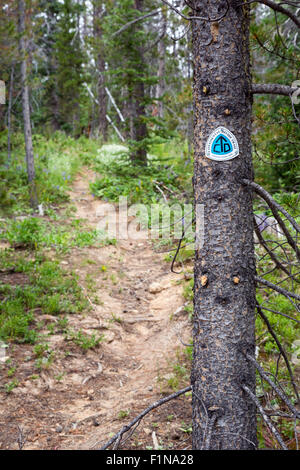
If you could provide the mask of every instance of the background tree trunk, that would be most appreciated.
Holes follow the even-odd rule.
[[[156,89],[156,99],[162,98],[165,92],[165,84],[166,86],[165,77],[165,64],[166,44],[165,37],[167,25],[167,20],[166,13],[162,11],[162,23],[161,38],[158,44],[158,74],[157,72],[158,81]],[[163,119],[164,115],[164,109],[163,102],[159,100],[158,105],[158,117]]]
[[[106,116],[107,110],[107,97],[105,89],[105,63],[102,43],[102,36],[101,19],[104,13],[103,10],[103,2],[96,0],[94,3],[94,35],[96,47],[96,64],[98,73],[97,94],[99,104],[98,115],[98,125],[99,133],[103,138],[105,142],[107,139],[107,134],[108,128]]]
[[[194,150],[195,155],[194,182],[195,204],[204,204],[204,247],[196,250],[194,300],[194,354],[192,371],[193,401],[193,447],[199,450],[202,446],[214,449],[252,449],[256,447],[256,412],[255,407],[240,386],[246,384],[254,393],[255,387],[255,370],[244,357],[243,351],[253,355],[255,350],[255,316],[255,269],[253,235],[252,198],[249,190],[242,185],[242,178],[253,178],[251,151],[251,84],[249,50],[249,5],[235,6],[241,3],[232,1],[228,13],[219,23],[192,21],[192,33],[194,64]],[[210,133],[220,125],[229,129],[237,138],[240,151],[239,156],[226,162],[216,162],[205,157],[205,144]],[[226,3],[194,0],[195,15],[217,17],[226,9]]]
[[[10,165],[11,159],[11,119],[12,99],[13,95],[14,79],[14,65],[13,63],[11,70],[10,80],[9,97],[8,103],[7,118],[7,126],[8,130],[7,139],[8,157],[8,161]]]
[[[134,149],[131,154],[131,159],[133,163],[138,163],[143,165],[147,165],[147,152],[143,141],[148,135],[147,130],[147,126],[144,119],[146,114],[145,107],[145,97],[144,82],[141,80],[135,80],[133,84],[132,99],[133,100],[132,105],[133,116],[132,135],[134,142],[135,140]],[[135,7],[138,11],[143,12],[143,0],[135,0]],[[144,61],[143,52],[140,46],[138,51],[139,57],[139,63],[141,67],[143,67]],[[143,73],[141,70],[141,74]]]
[[[35,177],[34,158],[32,141],[32,137],[30,113],[29,93],[27,79],[27,59],[26,55],[27,51],[25,33],[25,4],[24,0],[19,0],[18,4],[19,18],[19,35],[20,33],[19,45],[21,60],[21,73],[22,95],[23,120],[24,122],[24,131],[26,154],[27,171],[29,187],[29,194],[31,207],[35,209],[38,204],[35,185]]]

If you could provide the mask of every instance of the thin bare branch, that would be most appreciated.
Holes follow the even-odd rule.
[[[174,265],[176,261],[176,259],[180,250],[182,241],[183,241],[186,231],[191,225],[191,224],[196,221],[193,219],[190,223],[183,227],[183,231],[182,236],[179,241],[178,244],[175,255],[174,256],[172,260],[171,267],[171,272],[178,274],[180,274],[180,272],[174,271]]]
[[[266,424],[272,433],[275,437],[280,446],[283,450],[288,450],[288,449],[283,440],[280,434],[271,420],[265,412],[259,401],[252,391],[251,392],[250,388],[243,384],[242,388],[249,396],[255,404],[258,410]]]
[[[282,270],[287,274],[289,275],[290,273],[286,267],[281,263],[273,252],[268,247],[266,242],[265,244],[265,241],[260,231],[255,218],[254,216],[254,226],[255,232],[260,243],[269,255],[273,262],[275,263],[276,267]]]
[[[290,301],[292,297],[293,298],[299,301],[300,301],[300,295],[293,293],[282,288],[277,285],[270,282],[258,276],[255,276],[255,280],[260,283],[274,290],[288,298]]]
[[[125,433],[133,427],[137,423],[146,415],[154,409],[166,403],[171,400],[176,398],[185,393],[192,390],[192,386],[189,386],[172,394],[157,401],[144,410],[137,416],[127,425],[125,426],[117,433],[106,443],[102,446],[100,450],[105,450],[112,444],[116,441],[120,442],[123,435]]]
[[[277,394],[287,406],[291,411],[295,417],[300,418],[300,411],[296,409],[287,396],[282,391],[270,378],[264,370],[260,365],[250,354],[246,353],[245,355],[249,361],[251,361],[255,366],[259,372],[262,378],[264,378],[275,391]]]
[[[281,205],[277,203],[267,191],[259,185],[249,180],[243,179],[243,183],[254,189],[256,193],[260,195],[267,203],[271,209],[274,217],[277,221],[287,239],[288,242],[295,252],[300,261],[300,251],[295,241],[291,235],[279,213],[279,211],[284,214],[287,219],[298,233],[300,233],[300,228],[295,220]]]
[[[293,321],[299,324],[300,324],[300,321],[295,318],[292,317],[279,311],[274,310],[263,306],[261,304],[259,305],[261,309],[268,311],[272,313],[280,315]]]
[[[143,20],[149,17],[155,16],[156,15],[160,13],[161,9],[162,8],[159,8],[142,16],[140,16],[122,26],[121,28],[112,34],[112,37],[114,37],[120,34],[134,24]]]
[[[256,308],[259,314],[265,323],[267,327],[269,332],[273,338],[276,343],[278,348],[284,359],[289,373],[291,382],[293,387],[298,401],[299,401],[299,396],[298,391],[294,377],[288,358],[286,353],[283,347],[277,337],[268,319],[264,313],[262,311],[261,307],[257,304]]]
[[[196,20],[211,22],[218,22],[225,17],[229,9],[229,4],[228,0],[226,0],[226,10],[223,14],[216,18],[204,17],[189,15],[191,16],[187,16],[183,14],[167,0],[160,0],[164,3],[169,6],[169,8],[176,12],[177,14],[187,21]]]
[[[249,186],[251,186],[267,203],[271,208],[275,208],[283,214],[284,214],[286,218],[291,224],[298,233],[300,233],[300,227],[295,220],[280,204],[276,202],[268,192],[262,187],[256,183],[249,180],[243,179],[243,182]]]
[[[287,85],[275,84],[252,84],[252,93],[255,94],[272,94],[277,95],[290,96],[293,92],[297,90],[298,89]]]
[[[258,3],[264,4],[274,10],[287,16],[300,28],[300,21],[298,17],[291,11],[281,6],[282,5],[271,0],[259,0]]]

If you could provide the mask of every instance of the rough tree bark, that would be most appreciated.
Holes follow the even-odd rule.
[[[250,191],[241,184],[245,174],[250,181],[253,177],[251,153],[251,82],[249,52],[249,5],[240,6],[242,1],[231,0],[229,9],[225,17],[217,23],[192,20],[192,33],[194,64],[194,152],[195,156],[194,181],[195,204],[204,204],[204,246],[196,250],[194,300],[194,327],[193,331],[194,351],[191,382],[193,387],[193,447],[197,449],[209,447],[213,449],[252,449],[256,447],[256,407],[241,386],[246,385],[251,391],[255,392],[255,371],[253,365],[246,360],[242,350],[254,357],[255,347],[254,325],[255,299],[255,269],[253,235],[252,199]],[[209,134],[219,126],[224,126],[236,136],[241,154],[232,160],[220,162],[205,157],[205,145]],[[203,17],[217,18],[226,8],[226,2],[212,2],[208,0],[193,0],[194,14]]]
[[[32,208],[36,210],[38,203],[35,184],[35,175],[34,158],[32,140],[32,136],[30,112],[29,91],[27,77],[27,50],[25,30],[25,0],[18,0],[19,25],[18,23],[20,37],[19,42],[19,47],[21,59],[21,73],[22,95],[22,104],[23,112],[24,130],[26,157],[27,172],[28,178],[30,203]]]
[[[98,100],[99,104],[98,113],[98,127],[99,133],[103,138],[105,142],[107,139],[107,134],[108,128],[106,116],[107,110],[107,97],[105,89],[105,62],[104,58],[103,47],[101,47],[102,37],[101,19],[103,16],[103,10],[104,6],[102,1],[96,0],[93,4],[93,9],[94,36],[96,48],[96,61],[98,74],[97,93]]]

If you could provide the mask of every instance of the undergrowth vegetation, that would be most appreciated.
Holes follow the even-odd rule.
[[[73,314],[81,312],[90,307],[77,281],[77,276],[73,273],[67,273],[60,267],[58,259],[54,261],[48,260],[42,253],[38,254],[32,259],[30,254],[18,256],[11,250],[5,250],[1,255],[0,264],[1,272],[14,273],[22,273],[24,276],[16,276],[13,285],[10,280],[10,276],[1,277],[0,292],[1,300],[0,313],[0,339],[4,341],[12,341],[34,343],[38,340],[40,331],[44,325],[38,318],[44,314],[63,316],[67,314]]]
[[[183,145],[174,139],[173,141],[157,144],[151,149],[151,154],[148,158],[148,165],[144,167],[137,165],[133,165],[128,154],[128,150],[124,147],[110,148],[114,158],[108,159],[105,148],[99,152],[94,165],[95,169],[101,176],[95,183],[91,184],[92,193],[96,196],[114,202],[118,202],[120,196],[126,196],[129,204],[138,203],[142,203],[147,204],[156,203],[163,198],[170,201],[178,200],[186,202],[192,202],[192,187],[191,183],[192,173],[192,163],[188,158],[187,151]]]
[[[99,246],[103,246],[107,244],[115,244],[115,239],[108,239],[105,234],[95,229],[87,229],[83,227],[83,222],[79,220],[74,220],[70,219],[64,220],[64,224],[58,223],[53,223],[53,221],[45,221],[36,217],[30,217],[23,220],[7,220],[4,222],[0,222],[0,239],[8,241],[13,248],[28,248],[33,250],[37,250],[43,248],[49,248],[54,249],[59,252],[66,252],[75,247],[82,248],[95,245]]]
[[[55,132],[50,138],[39,134],[33,135],[33,142],[35,157],[36,185],[39,204],[54,205],[69,200],[66,190],[83,164],[91,161],[96,155],[100,143],[83,137],[76,140],[61,132]],[[24,136],[20,133],[14,133],[12,137],[12,150],[11,161],[8,161],[7,152],[7,131],[0,133],[0,210],[6,214],[17,214],[30,213],[28,194],[27,176],[25,162]]]
[[[19,134],[14,134],[12,160],[9,166],[5,154],[6,136],[0,135],[0,196],[2,211],[0,223],[0,241],[4,246],[0,251],[0,340],[6,344],[23,343],[32,344],[37,372],[51,367],[55,359],[55,351],[48,345],[47,335],[62,334],[67,344],[71,343],[83,352],[98,347],[105,339],[105,335],[87,334],[69,327],[69,315],[83,314],[91,308],[90,293],[94,293],[94,282],[91,274],[87,274],[85,281],[86,290],[79,284],[78,275],[61,267],[61,255],[70,254],[72,250],[116,244],[117,240],[87,226],[83,220],[77,218],[68,196],[68,188],[84,164],[94,168],[98,175],[97,180],[89,186],[94,197],[117,204],[120,196],[127,197],[128,204],[158,204],[162,214],[164,207],[178,203],[179,213],[172,213],[170,222],[182,221],[180,210],[184,204],[192,203],[192,185],[193,163],[190,159],[185,144],[175,139],[154,145],[149,156],[148,165],[144,167],[132,165],[125,146],[107,145],[100,148],[99,142],[83,138],[76,140],[56,132],[51,139],[38,135],[33,136],[36,155],[36,175],[39,203],[43,204],[44,216],[33,214],[29,206],[23,140]],[[267,309],[266,313],[270,324],[289,357],[296,357],[299,352],[299,323],[293,321],[296,317],[294,308],[287,298],[267,288],[257,288],[257,301]],[[278,347],[261,318],[257,315],[256,324],[257,356],[269,373],[286,384],[286,390],[292,397],[292,388],[283,360],[278,353]],[[185,236],[174,266],[185,273],[183,281],[184,313],[191,323],[193,318],[193,292],[192,265],[194,250],[191,237]],[[171,373],[166,377],[158,377],[162,391],[175,390],[189,382],[189,370],[192,359],[193,348],[191,344],[178,354],[176,362],[170,363]],[[262,248],[256,244],[257,274],[270,282],[299,294],[299,284],[276,270]],[[178,240],[174,235],[174,225],[169,238],[159,237],[153,240],[153,246],[157,251],[165,252],[164,259],[170,265],[176,251]],[[274,198],[293,215],[297,216],[298,195],[282,191],[274,194]],[[288,258],[292,256],[287,246],[282,247],[275,236],[269,236],[274,254],[280,258],[283,251]],[[4,388],[8,394],[19,385],[15,376],[15,368],[11,367],[8,372],[10,379]],[[260,379],[257,375],[257,392],[262,399],[270,391],[267,384],[262,388]],[[279,421],[278,425],[283,435],[288,439],[292,434],[293,429]],[[271,215],[270,210],[260,202],[255,201],[255,212]],[[114,275],[106,276],[107,267],[102,265],[103,282],[119,283]],[[45,324],[44,315],[56,317],[57,321]],[[280,410],[282,405],[278,398],[273,398],[272,404]],[[290,263],[290,274],[297,275],[297,265]],[[120,318],[113,314],[111,322],[122,323]],[[265,443],[260,426],[259,435],[261,446]],[[96,261],[87,259],[85,264],[94,265]],[[149,229],[155,223],[150,217]],[[163,221],[161,214],[156,222]]]

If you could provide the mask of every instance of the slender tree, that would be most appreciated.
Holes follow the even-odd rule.
[[[145,106],[145,86],[142,77],[144,73],[143,69],[146,68],[143,51],[143,45],[137,44],[135,47],[137,64],[140,68],[140,77],[136,77],[133,81],[131,99],[132,97],[133,123],[133,133],[132,137],[135,144],[131,156],[132,162],[145,165],[147,162],[147,148],[144,144],[144,140],[148,137],[147,126],[145,120],[146,113]],[[143,0],[134,0],[134,7],[141,16],[143,12]],[[134,30],[137,26],[133,26]]]
[[[26,154],[26,160],[29,189],[30,203],[32,208],[36,209],[38,203],[35,184],[35,174],[34,159],[32,139],[31,119],[30,114],[30,108],[27,65],[27,43],[25,22],[26,16],[25,0],[18,0],[18,9],[19,31],[20,38],[19,41],[19,46],[21,62],[21,74],[22,96],[23,121],[24,125],[24,131]]]
[[[10,164],[11,158],[11,118],[12,100],[13,96],[14,78],[14,65],[13,63],[11,70],[10,80],[9,97],[8,101],[7,118],[7,126],[8,130],[7,139],[8,157],[8,161]]]
[[[166,86],[165,71],[166,73],[166,39],[165,39],[167,24],[167,18],[166,11],[163,11],[161,17],[161,31],[159,40],[158,45],[158,70],[157,74],[158,82],[156,88],[156,97],[161,100],[158,103],[158,116],[163,119],[164,113],[164,109],[163,105],[162,98],[164,94]]]
[[[103,34],[103,29],[101,24],[103,20],[105,13],[105,6],[103,1],[94,0],[93,5],[93,17],[94,33],[95,55],[95,59],[97,71],[97,86],[98,108],[98,126],[99,134],[103,137],[104,141],[107,140],[107,134],[108,128],[106,115],[107,113],[107,95],[105,89],[105,61],[104,57]]]
[[[144,0],[121,0],[115,4],[114,9],[109,11],[105,23],[105,31],[107,39],[108,48],[110,52],[110,60],[113,65],[112,80],[117,87],[123,89],[123,98],[125,101],[125,110],[124,114],[127,119],[127,127],[129,131],[130,140],[129,143],[131,160],[133,164],[147,165],[147,149],[149,145],[149,136],[147,123],[148,117],[146,108],[151,102],[149,90],[149,84],[156,83],[156,77],[153,79],[149,72],[149,66],[145,59],[145,52],[153,35],[146,31],[143,19],[151,17],[144,4]],[[149,13],[153,16],[153,10]]]

